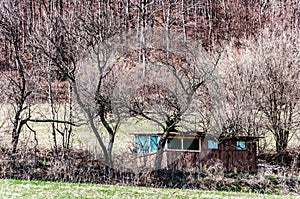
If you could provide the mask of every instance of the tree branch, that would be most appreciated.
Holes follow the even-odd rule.
[[[26,121],[30,122],[43,123],[57,123],[68,124],[74,126],[80,126],[72,122],[60,120],[46,119],[29,119]]]

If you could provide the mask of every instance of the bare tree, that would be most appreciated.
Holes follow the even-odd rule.
[[[262,119],[260,111],[256,107],[257,92],[256,87],[257,75],[255,67],[249,63],[249,53],[253,53],[248,51],[244,51],[240,49],[235,46],[234,42],[224,48],[224,52],[220,61],[219,66],[223,72],[222,72],[224,87],[226,91],[227,104],[226,105],[226,112],[224,120],[224,125],[223,127],[224,133],[237,135],[265,136],[264,132],[261,127],[261,121]]]
[[[50,41],[44,38],[47,34],[51,34],[55,35],[58,31],[57,27],[53,26],[53,22],[56,21],[56,25],[60,25],[57,20],[58,13],[62,14],[63,10],[61,2],[56,1],[52,1],[48,3],[39,2],[35,5],[35,9],[39,7],[41,10],[36,13],[36,18],[35,23],[36,31],[35,35],[32,40],[32,45],[36,51],[36,52],[40,53],[40,56],[38,56],[39,63],[42,65],[41,70],[42,76],[47,84],[47,90],[46,95],[48,100],[49,106],[49,117],[53,120],[50,123],[51,127],[51,131],[53,143],[53,149],[56,154],[60,148],[64,151],[69,149],[70,145],[70,141],[72,133],[72,125],[65,123],[63,124],[55,122],[60,119],[68,122],[73,123],[73,110],[72,90],[70,86],[66,80],[65,75],[59,71],[55,65],[54,61],[50,59],[42,53],[41,53],[40,48],[41,45],[45,46],[46,51],[52,53],[54,50],[51,45]],[[72,16],[72,12],[69,14]],[[58,87],[62,87],[60,90]],[[59,89],[61,92],[59,93]]]
[[[112,150],[116,132],[120,123],[118,116],[113,122],[109,122],[110,118],[111,107],[109,86],[105,85],[111,80],[113,86],[113,69],[112,60],[114,58],[114,51],[112,43],[109,39],[115,35],[122,24],[116,23],[119,18],[115,8],[109,1],[90,2],[80,1],[75,1],[71,4],[64,4],[60,9],[56,8],[51,12],[48,11],[51,5],[45,7],[44,18],[49,20],[49,23],[45,23],[48,27],[47,29],[43,28],[39,29],[41,37],[37,39],[36,46],[43,54],[57,69],[66,79],[70,85],[77,103],[84,113],[89,124],[102,150],[106,164],[112,167]],[[100,131],[98,124],[100,122],[105,129],[110,138],[106,147],[103,135]]]
[[[287,148],[289,140],[297,133],[299,133],[299,116],[297,113],[297,107],[299,103],[299,43],[297,43],[297,36],[293,33],[279,29],[263,31],[260,38],[256,41],[251,40],[245,42],[241,49],[233,51],[227,57],[232,60],[226,63],[226,76],[230,78],[226,80],[228,92],[229,101],[232,107],[231,112],[231,126],[235,132],[258,135],[266,135],[267,132],[271,132],[275,140],[277,153],[281,152]],[[228,64],[232,70],[228,71]],[[262,134],[258,132],[265,132]]]
[[[30,55],[27,48],[28,42],[27,34],[28,28],[24,22],[26,18],[26,14],[21,5],[15,1],[5,3],[1,9],[1,15],[0,13],[1,21],[0,27],[2,36],[7,47],[3,53],[8,61],[7,68],[10,73],[7,77],[10,83],[8,95],[10,101],[13,105],[15,114],[14,112],[12,135],[12,152],[15,153],[16,152],[20,134],[23,126],[27,124],[29,118],[28,115],[24,117],[24,112],[29,111],[29,102],[26,106],[27,99],[33,91],[28,89],[28,72],[30,63]]]
[[[299,79],[300,71],[298,66],[299,64],[299,44],[296,38],[300,38],[294,35],[290,35],[289,32],[279,33],[281,30],[275,31],[273,32],[268,32],[261,37],[258,42],[258,48],[252,49],[260,56],[254,58],[258,61],[257,65],[260,65],[259,70],[258,92],[257,105],[259,110],[264,113],[266,120],[265,128],[273,133],[276,144],[276,151],[279,153],[286,149],[289,141],[298,130],[299,132],[299,123],[300,119],[296,112],[296,108],[299,101]]]
[[[30,123],[52,123],[53,131],[54,144],[56,144],[55,132],[59,130],[57,125],[64,125],[66,131],[70,132],[70,126],[75,124],[68,119],[64,120],[54,115],[54,109],[52,109],[52,119],[44,116],[33,114],[34,110],[31,105],[37,102],[42,102],[45,98],[45,93],[48,93],[52,101],[55,95],[49,86],[49,92],[45,91],[45,86],[47,82],[44,77],[46,73],[51,77],[53,72],[50,67],[52,62],[48,62],[43,59],[42,46],[46,40],[45,35],[54,33],[49,29],[41,30],[47,26],[43,13],[53,16],[49,9],[51,5],[44,2],[25,2],[11,1],[9,2],[2,2],[1,13],[1,36],[0,36],[6,47],[2,48],[3,52],[2,56],[6,57],[5,70],[6,77],[9,82],[7,93],[9,102],[13,105],[15,114],[12,123],[13,123],[12,138],[13,152],[16,152],[20,135],[24,126],[35,133],[37,132],[31,127]],[[46,52],[49,52],[50,46],[45,44]],[[70,134],[64,134],[63,137],[68,139]],[[53,79],[49,78],[48,83],[51,87],[50,81]],[[65,141],[64,145],[69,145],[68,141]],[[50,20],[53,22],[53,18],[47,18]],[[60,35],[54,35],[54,37],[59,36]],[[49,68],[44,69],[45,66]],[[46,32],[48,34],[42,34]]]
[[[112,94],[120,68],[117,67],[116,42],[123,42],[117,39],[117,33],[119,33],[124,24],[119,23],[115,23],[118,19],[118,15],[123,13],[119,11],[126,8],[120,5],[118,13],[114,12],[114,8],[107,5],[105,10],[101,3],[99,3],[97,8],[90,6],[84,17],[81,18],[81,23],[84,24],[81,30],[86,33],[87,36],[92,44],[91,47],[90,64],[94,65],[94,70],[90,70],[91,73],[86,76],[95,76],[97,79],[97,83],[92,90],[89,90],[89,94],[85,95],[95,99],[86,103],[90,105],[88,106],[94,107],[95,112],[93,113],[93,109],[85,109],[85,112],[89,115],[89,121],[98,119],[108,135],[108,145],[105,147],[101,147],[105,155],[106,162],[109,166],[113,166],[113,156],[112,152],[116,134],[122,119],[117,107],[113,107],[113,101]],[[96,130],[92,126],[94,134],[100,134]],[[96,116],[92,120],[92,113]],[[97,135],[98,141],[100,144],[100,141]],[[102,9],[102,12],[98,11]],[[77,84],[80,86],[83,84]]]
[[[169,133],[184,129],[183,123],[183,119],[188,120],[191,113],[195,113],[194,107],[196,93],[203,87],[215,69],[218,62],[219,57],[214,58],[207,53],[197,42],[191,42],[183,46],[182,35],[178,33],[169,34],[170,41],[165,40],[165,30],[158,30],[154,32],[155,37],[152,38],[151,49],[151,55],[148,64],[149,72],[144,78],[139,66],[136,67],[130,71],[130,75],[126,75],[118,85],[118,98],[124,107],[127,107],[129,112],[133,115],[153,122],[160,126],[163,132],[163,135],[159,142],[155,165],[158,170],[161,166],[162,155]],[[189,47],[183,51],[184,46]]]

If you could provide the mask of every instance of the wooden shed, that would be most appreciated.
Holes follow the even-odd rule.
[[[239,136],[235,135],[227,136],[221,136],[217,138],[212,136],[208,136],[203,133],[177,133],[170,133],[168,137],[163,156],[162,165],[163,168],[193,171],[200,171],[217,163],[221,164],[225,172],[229,173],[234,172],[253,173],[257,173],[257,144],[259,137],[249,136]],[[142,167],[153,168],[159,141],[162,135],[161,133],[135,133],[135,143],[137,154],[137,165]]]

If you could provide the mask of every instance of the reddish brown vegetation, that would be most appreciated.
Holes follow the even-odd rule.
[[[276,153],[275,151],[271,151],[261,152],[258,156],[258,157],[262,162],[266,162],[273,165],[277,165],[289,168],[291,169],[296,168],[300,169],[300,147],[295,147],[297,148],[292,148],[284,150],[282,153]]]
[[[57,0],[55,4],[62,18],[66,17],[68,14],[67,10],[75,11],[79,18],[83,16],[86,8],[104,6],[106,15],[114,18],[107,18],[107,20],[114,21],[117,27],[111,34],[117,34],[125,32],[129,30],[139,28],[144,22],[144,26],[164,28],[166,21],[166,11],[170,5],[171,11],[170,15],[171,17],[170,26],[171,30],[181,32],[185,31],[188,37],[202,42],[207,49],[211,48],[225,43],[229,41],[234,41],[238,47],[240,44],[240,39],[252,37],[256,37],[263,28],[267,27],[272,29],[282,25],[286,29],[297,29],[299,26],[299,20],[300,15],[299,6],[299,2],[295,0],[279,1],[259,1],[253,0],[249,1],[233,0],[201,1],[184,1],[184,5],[181,2],[149,1],[142,2],[138,1],[130,1],[128,2],[120,0],[116,2],[105,1],[98,3],[95,2],[90,4]],[[47,2],[42,1],[37,3],[23,1],[24,4],[22,12],[26,14],[25,24],[30,32],[34,30],[36,23],[41,23],[42,27],[46,28],[44,12],[48,12],[50,8]],[[6,37],[0,36],[0,43],[1,52],[0,61],[0,71],[12,70],[9,66],[9,58],[11,55],[10,45]],[[65,80],[58,71],[54,68],[53,78],[60,81],[54,81],[53,93],[57,99],[64,99],[67,95],[62,93],[60,82]],[[46,81],[40,81],[28,86],[39,85],[43,90],[48,87]],[[58,39],[60,33],[59,27],[53,27],[57,31],[57,35],[53,35],[53,39]],[[40,98],[43,102],[48,100],[43,94],[39,94],[40,97],[34,97],[35,99]],[[29,64],[26,66],[37,70],[36,66]],[[140,10],[143,3],[146,11]],[[41,56],[41,51],[39,51],[35,56]],[[138,60],[139,53],[136,53],[136,60]],[[93,24],[89,24],[89,28],[93,28]],[[70,44],[61,43],[61,46]],[[24,34],[25,38],[28,35]]]

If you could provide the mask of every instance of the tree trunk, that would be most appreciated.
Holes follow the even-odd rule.
[[[169,131],[165,131],[158,145],[158,149],[155,160],[155,170],[160,170],[161,168],[162,158],[163,160],[163,154],[164,150],[168,135],[169,135]]]
[[[17,86],[19,90],[19,93],[15,93],[18,97],[17,96],[15,100],[17,105],[17,108],[13,124],[12,141],[13,148],[12,151],[14,153],[16,152],[19,139],[19,134],[20,136],[22,125],[23,127],[24,122],[20,117],[25,108],[24,107],[25,101],[28,96],[31,92],[26,92],[26,86],[27,84],[24,72],[24,68],[23,64],[21,60],[20,49],[20,43],[19,36],[20,35],[16,34],[13,39],[14,39],[14,43],[13,44],[15,52],[16,60],[18,71],[18,75],[21,80],[19,84],[17,81],[14,82]]]
[[[112,152],[115,136],[111,135],[110,135],[110,138],[109,143],[107,149],[108,153],[109,161],[110,166],[113,167],[113,159]]]
[[[69,115],[68,113],[69,118],[68,118],[71,123],[73,122],[73,100],[72,91],[72,87],[69,82],[68,86],[69,88],[68,99]],[[67,131],[68,132],[66,138],[66,143],[64,145],[65,148],[68,149],[69,149],[70,145],[70,141],[73,128],[72,125],[69,125],[69,127]]]
[[[170,57],[170,46],[171,42],[170,44],[171,34],[170,36],[171,32],[171,24],[170,20],[171,16],[171,3],[172,2],[168,1],[168,8],[167,12],[165,28],[166,32],[166,45],[167,43],[166,50],[166,54],[167,52],[166,57],[167,61],[169,61]]]
[[[27,120],[21,120],[18,116],[18,119],[15,119],[16,125],[14,122],[14,125],[12,137],[12,152],[13,154],[16,153],[19,140],[19,136],[21,132],[22,127],[25,123],[26,125]],[[21,113],[21,111],[18,111],[17,115]]]
[[[288,144],[289,131],[281,129],[275,136],[276,144],[276,149],[277,153],[281,153],[287,148]]]
[[[18,141],[19,141],[19,137],[18,130],[17,131],[19,121],[18,120],[16,126],[14,123],[14,126],[12,134],[12,153],[16,153],[17,149]]]
[[[113,167],[112,155],[112,151],[115,137],[115,133],[114,131],[108,123],[105,118],[104,110],[103,110],[99,112],[102,125],[104,126],[109,135],[109,143],[107,148],[108,158],[109,166]]]
[[[76,97],[76,99],[79,105],[86,114],[87,116],[87,118],[95,136],[103,152],[104,157],[106,166],[107,165],[110,166],[110,164],[109,155],[102,139],[95,125],[93,116],[92,115],[90,111],[89,107],[88,107],[83,103],[79,94],[79,93],[76,82],[72,81],[71,84],[73,88],[74,93]]]

